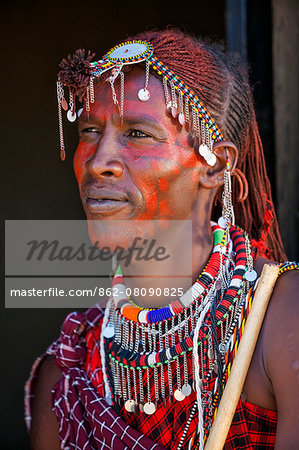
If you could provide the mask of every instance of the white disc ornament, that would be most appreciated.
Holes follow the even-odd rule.
[[[181,401],[185,399],[185,395],[183,394],[182,390],[178,389],[176,389],[174,393],[174,396],[177,401]]]
[[[251,269],[249,269],[245,274],[245,279],[248,281],[255,281],[257,277],[257,274],[255,270]]]
[[[114,325],[108,324],[105,328],[103,333],[104,337],[108,339],[113,337],[115,334],[115,330],[113,326]]]
[[[138,319],[140,323],[147,323],[147,317],[148,311],[146,310],[141,310],[138,315]]]
[[[125,402],[125,407],[126,411],[130,412],[134,412],[136,408],[137,404],[136,403],[133,399],[130,399]]]
[[[83,108],[80,108],[77,112],[77,116],[80,117],[81,113],[82,115]]]
[[[142,102],[149,100],[150,96],[150,92],[146,89],[143,88],[138,91],[138,96],[139,100],[144,101]]]
[[[191,394],[192,389],[190,385],[189,384],[185,384],[183,385],[181,390],[183,395],[187,397],[188,396]]]
[[[67,118],[70,122],[74,122],[75,121],[77,116],[75,111],[69,110],[67,113]]]
[[[183,126],[185,123],[185,117],[183,113],[180,113],[178,117],[179,123]]]
[[[172,113],[173,118],[177,118],[178,115],[178,111],[176,106],[172,106],[171,111],[171,115]]]
[[[222,215],[218,220],[218,225],[221,227],[219,228],[226,229],[226,221],[224,217]]]
[[[173,102],[169,101],[166,106],[168,112],[171,113],[172,103]]]
[[[210,153],[210,154],[207,158],[206,160],[207,162],[210,166],[214,166],[216,163],[217,159],[214,153]]]
[[[208,149],[207,145],[203,144],[201,144],[199,148],[199,153],[202,157],[206,158],[209,153],[209,149]]]
[[[146,415],[151,415],[156,411],[156,407],[154,403],[152,402],[147,402],[146,404],[145,402],[143,409],[144,409],[144,413],[148,414]]]

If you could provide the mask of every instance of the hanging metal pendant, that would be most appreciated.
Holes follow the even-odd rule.
[[[249,269],[245,274],[245,279],[248,281],[255,281],[257,277],[257,274],[255,270],[251,269]]]
[[[105,328],[103,333],[104,337],[108,339],[113,337],[115,335],[115,331],[114,326],[110,323],[109,322]]]
[[[145,402],[144,409],[144,413],[146,413],[147,415],[151,415],[156,412],[156,407],[154,403],[152,402],[147,402],[146,404]]]
[[[130,399],[126,401],[124,406],[125,406],[126,411],[129,412],[135,412],[137,406],[136,402],[132,399]]]
[[[189,384],[185,384],[183,385],[181,390],[183,395],[186,397],[187,397],[191,394],[192,390],[191,386]]]
[[[174,396],[177,401],[183,401],[185,399],[185,395],[183,394],[182,390],[178,389],[176,389],[174,393]]]
[[[139,410],[142,414],[144,411],[144,404],[143,403],[139,403]]]
[[[143,88],[138,91],[138,96],[139,100],[144,101],[142,102],[149,100],[150,96],[150,92],[147,89]]]
[[[185,117],[184,113],[180,112],[182,113],[179,113],[178,119],[179,123],[183,126],[185,123]]]
[[[74,122],[75,121],[77,116],[75,111],[69,110],[67,113],[67,118],[70,122]]]
[[[61,104],[62,108],[66,111],[68,110],[68,104],[65,98],[63,97],[61,100]]]
[[[62,161],[64,161],[66,156],[65,150],[66,149],[62,148],[60,150],[60,157]]]
[[[166,107],[168,112],[171,113],[172,103],[171,101],[168,101]]]
[[[177,118],[178,114],[178,110],[176,106],[172,106],[171,109],[171,113],[173,117],[173,118]]]
[[[207,351],[207,355],[209,360],[212,361],[214,359],[214,355],[213,348],[211,347],[209,347]]]
[[[221,227],[219,228],[226,229],[226,221],[224,217],[222,215],[218,220],[218,225]]]

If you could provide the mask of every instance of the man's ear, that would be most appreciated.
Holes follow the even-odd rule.
[[[213,152],[216,157],[216,162],[214,166],[209,166],[207,162],[201,169],[199,181],[200,185],[205,188],[208,189],[216,188],[223,185],[224,179],[224,173],[226,169],[226,151],[228,154],[229,166],[231,173],[232,173],[236,166],[238,157],[238,150],[232,142],[228,141],[223,141],[216,143],[213,147]]]

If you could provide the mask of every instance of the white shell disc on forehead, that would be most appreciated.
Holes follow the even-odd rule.
[[[145,60],[149,56],[151,52],[150,46],[145,42],[139,41],[133,41],[131,42],[127,42],[114,48],[105,55],[107,59],[118,62],[123,62],[124,64],[138,62]]]

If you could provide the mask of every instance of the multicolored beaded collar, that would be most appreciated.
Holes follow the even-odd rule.
[[[202,373],[202,383],[206,383],[206,389],[214,372],[222,379],[234,348],[230,348],[230,339],[233,334],[239,337],[248,312],[249,290],[251,285],[250,278],[254,278],[250,251],[244,231],[237,227],[231,227],[230,232],[232,243],[226,243],[225,231],[217,225],[213,225],[214,241],[214,250],[206,267],[195,283],[195,288],[187,298],[182,297],[164,308],[153,310],[144,310],[130,304],[127,297],[121,295],[112,300],[110,309],[107,308],[103,326],[103,337],[111,368],[112,396],[118,401],[123,399],[126,410],[132,412],[136,406],[136,399],[139,394],[146,414],[154,414],[160,395],[164,398],[166,388],[179,401],[190,395],[195,382],[195,372]],[[154,391],[147,386],[147,403],[144,399],[142,382],[149,383],[150,369],[154,371]],[[165,380],[161,378],[161,389],[158,385],[157,368],[161,366],[161,377],[165,375],[162,366],[166,366],[168,385],[165,389]],[[216,377],[213,382],[211,401],[218,392],[220,380]],[[121,272],[117,271],[113,286],[124,286]],[[140,394],[136,390],[136,376],[139,380]],[[201,356],[197,364],[193,358],[199,352]],[[129,386],[134,386],[135,393],[130,392]],[[172,369],[172,363],[176,364],[176,369]],[[193,383],[189,381],[193,372]],[[138,370],[138,377],[134,371]],[[192,354],[192,364],[190,359]],[[197,385],[196,390],[200,389]]]
[[[116,271],[112,283],[113,301],[115,306],[124,318],[135,322],[152,324],[161,321],[170,319],[189,306],[193,301],[204,293],[210,286],[217,274],[221,256],[223,257],[223,262],[225,262],[228,249],[228,244],[225,245],[226,237],[226,232],[216,224],[212,224],[213,240],[213,250],[209,262],[194,284],[180,298],[173,301],[167,306],[162,308],[148,309],[144,309],[129,301],[128,291],[124,283],[120,265]],[[222,256],[219,255],[222,250]]]
[[[90,111],[90,104],[94,102],[94,84],[106,71],[112,71],[106,81],[110,81],[113,101],[121,119],[124,113],[124,74],[122,70],[124,66],[140,63],[145,63],[145,83],[143,88],[138,91],[137,95],[140,101],[144,102],[150,99],[149,80],[150,68],[162,77],[167,111],[183,126],[188,123],[188,127],[198,139],[199,152],[209,165],[214,166],[216,158],[213,152],[213,143],[224,139],[222,133],[206,108],[195,94],[178,75],[173,72],[155,56],[152,44],[144,40],[125,41],[114,47],[104,55],[101,60],[90,62],[92,56],[89,51],[87,57],[82,50],[78,50],[73,56],[63,60],[61,64],[62,70],[58,73],[57,90],[59,126],[60,142],[60,151],[61,159],[65,160],[65,149],[63,132],[62,109],[68,110],[67,115],[68,120],[73,122],[82,111],[82,107],[76,114],[75,95],[84,100],[85,111]],[[120,81],[119,96],[116,95],[115,82],[118,77]],[[64,87],[69,87],[69,103],[65,98]]]

